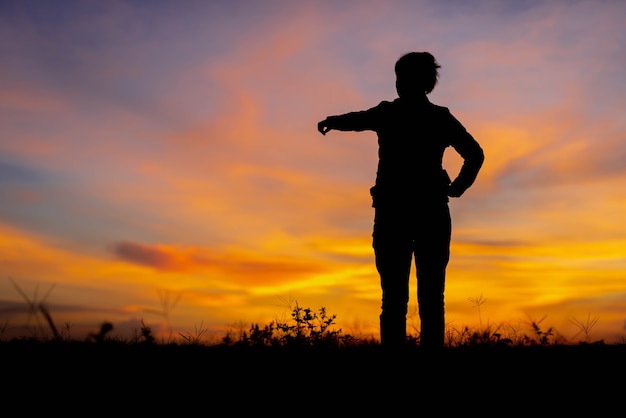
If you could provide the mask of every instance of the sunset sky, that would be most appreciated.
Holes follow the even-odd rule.
[[[429,97],[434,103],[447,106],[485,149],[486,160],[475,184],[462,198],[451,200],[453,242],[446,287],[446,318],[449,328],[510,326],[515,332],[529,333],[528,321],[537,321],[573,342],[586,339],[577,323],[597,320],[588,338],[623,341],[626,329],[626,1],[433,0],[429,1],[199,1],[51,1],[1,0],[0,9],[0,331],[24,335],[23,325],[46,327],[40,316],[28,316],[27,301],[44,302],[59,327],[70,323],[73,336],[96,330],[103,321],[113,322],[115,335],[133,331],[143,320],[158,333],[193,333],[201,329],[218,336],[236,324],[265,323],[288,316],[293,306],[328,309],[344,333],[377,336],[381,292],[371,247],[372,211],[369,190],[375,178],[378,148],[374,132],[318,134],[316,124],[327,116],[367,108],[395,97],[393,64],[408,51],[431,51],[442,66],[439,83]],[[414,270],[411,278],[410,331],[418,328]],[[460,161],[453,152],[445,155],[446,169],[455,174]]]

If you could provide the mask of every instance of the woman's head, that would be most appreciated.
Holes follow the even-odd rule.
[[[428,94],[433,90],[438,81],[439,74],[438,69],[442,67],[438,64],[433,55],[427,52],[410,52],[399,58],[395,65],[396,83],[397,92],[400,97],[413,97]]]

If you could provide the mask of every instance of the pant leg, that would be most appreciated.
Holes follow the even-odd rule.
[[[409,280],[413,251],[413,242],[408,233],[407,225],[395,216],[386,217],[382,211],[377,210],[374,227],[373,240],[376,267],[380,276],[382,293],[382,302],[380,318],[380,329],[381,345],[388,347],[398,347],[404,345],[406,340],[406,320],[409,297]]]
[[[422,211],[418,229],[416,233],[415,258],[417,281],[417,290],[418,310],[421,324],[420,345],[424,347],[435,348],[443,347],[445,334],[445,310],[444,297],[446,270],[450,255],[451,229],[451,220],[448,205]]]

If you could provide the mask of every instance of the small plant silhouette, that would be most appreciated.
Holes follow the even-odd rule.
[[[51,315],[47,307],[44,302],[56,285],[52,284],[41,300],[42,301],[37,302],[38,285],[36,286],[33,298],[31,300],[22,290],[15,281],[10,278],[9,279],[20,295],[24,298],[27,303],[28,316],[27,321],[27,329],[29,326],[31,317],[34,316],[40,329],[41,327],[38,320],[38,312],[45,319],[56,340],[61,340],[62,338],[55,325]],[[37,325],[34,329],[35,338],[37,335]]]
[[[486,301],[481,292],[480,296],[476,297],[472,297],[468,298],[469,301],[473,303],[474,307],[477,308],[478,312],[479,320],[479,331],[482,330],[482,324],[481,307]]]
[[[143,339],[143,343],[147,344],[151,344],[155,342],[155,338],[152,334],[151,328],[145,324],[143,320],[141,320],[142,327],[141,328],[141,336]]]
[[[208,330],[202,327],[202,321],[199,329],[196,325],[194,334],[188,333],[178,333],[185,342],[186,344],[191,345],[201,345],[202,339],[204,335]]]
[[[537,345],[541,346],[556,345],[559,339],[554,328],[550,327],[544,331],[539,325],[546,319],[547,315],[545,315],[538,320],[535,320],[530,317],[529,316],[527,321],[524,321],[530,328],[532,332],[532,336],[524,335],[524,344],[534,346]]]
[[[581,333],[584,333],[585,339],[584,343],[590,343],[590,333],[591,329],[595,326],[599,318],[597,316],[592,319],[589,312],[586,321],[584,322],[575,318],[568,320],[573,324],[578,327],[580,331],[575,336]]]
[[[154,336],[150,327],[146,325],[143,319],[141,321],[141,325],[140,329],[133,329],[133,337],[129,343],[136,344],[143,344],[150,345],[156,343],[156,340]]]
[[[106,339],[106,335],[113,330],[113,326],[110,322],[106,322],[101,325],[100,331],[97,333],[90,333],[88,336],[87,340],[89,341],[93,341],[97,343],[102,343],[107,340]]]
[[[166,329],[169,333],[168,342],[171,338],[172,332],[171,327],[170,316],[172,311],[178,304],[183,294],[183,293],[179,291],[175,292],[170,290],[162,289],[157,289],[157,293],[161,307],[161,309],[145,308],[143,310],[144,312],[154,314],[162,317],[165,325]]]

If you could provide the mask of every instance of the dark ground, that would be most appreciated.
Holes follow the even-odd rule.
[[[341,416],[382,415],[389,417],[409,415],[430,416],[476,415],[487,416],[517,415],[562,417],[590,415],[596,417],[623,415],[626,408],[626,345],[585,345],[541,347],[451,348],[439,353],[428,353],[415,346],[400,353],[384,353],[379,346],[343,348],[259,349],[227,347],[144,345],[10,341],[0,343],[3,409],[15,404],[28,416],[56,413],[73,416],[114,415],[165,416],[201,415],[239,416],[257,414],[280,416]]]

